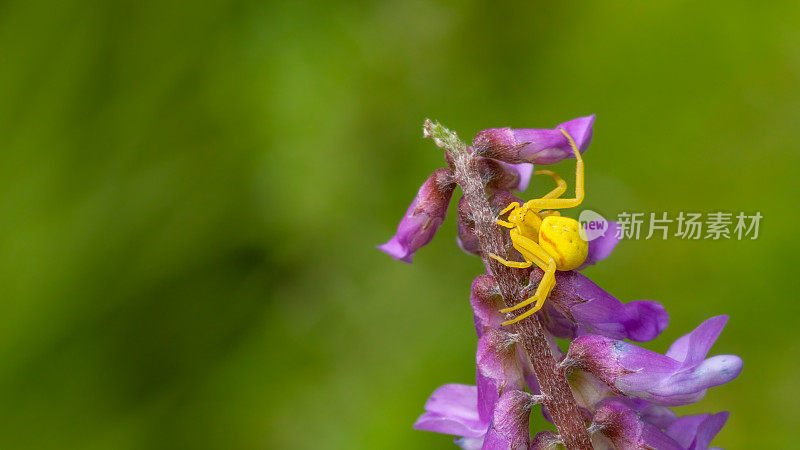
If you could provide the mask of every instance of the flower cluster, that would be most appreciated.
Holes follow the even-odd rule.
[[[733,355],[706,356],[728,320],[726,316],[712,317],[676,341],[663,356],[628,341],[643,342],[656,338],[668,325],[668,314],[660,304],[648,299],[622,303],[585,276],[579,270],[608,257],[618,242],[613,222],[611,231],[590,242],[586,263],[576,270],[556,273],[556,285],[543,309],[528,320],[540,320],[559,370],[565,374],[594,449],[707,449],[728,418],[727,412],[679,417],[667,407],[691,404],[702,399],[707,389],[734,380],[742,370],[742,359]],[[530,436],[528,419],[535,405],[547,403],[519,333],[501,325],[503,301],[494,274],[490,273],[478,276],[472,283],[470,299],[478,341],[476,359],[476,385],[447,384],[437,389],[430,397],[414,428],[458,436],[456,443],[464,449],[561,449],[562,437],[549,430]],[[565,122],[554,129],[491,129],[478,132],[471,145],[463,149],[479,158],[478,173],[494,214],[518,199],[509,191],[526,189],[535,164],[553,164],[571,156],[569,144],[559,129],[567,130],[582,153],[591,141],[594,115]],[[445,217],[456,183],[452,166],[435,171],[421,187],[391,240],[379,248],[395,258],[410,263],[415,252],[430,241]],[[481,245],[469,203],[462,198],[457,207],[458,243],[465,252],[481,255]],[[533,291],[544,274],[537,268],[525,269]],[[569,339],[569,348],[564,352],[553,338]],[[547,407],[540,408],[545,418],[551,420]]]

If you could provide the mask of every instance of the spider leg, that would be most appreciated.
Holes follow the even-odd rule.
[[[554,259],[532,239],[515,233],[512,236],[512,241],[514,246],[523,256],[527,261],[531,261],[546,272],[540,283],[535,294],[530,298],[511,307],[500,310],[501,313],[511,312],[524,307],[532,303],[536,302],[535,311],[541,307],[555,284],[554,274],[556,269],[556,265]]]
[[[494,253],[490,253],[489,256],[504,265],[508,267],[515,268],[526,268],[530,267],[533,263],[529,261],[522,262],[510,261],[504,259]]]
[[[536,301],[536,305],[529,310],[518,316],[513,319],[506,321],[501,323],[502,326],[506,326],[520,321],[532,315],[540,310],[543,305],[545,301],[545,297],[543,297]]]
[[[535,305],[529,310],[510,320],[504,322],[500,325],[506,326],[522,320],[526,318],[540,310],[544,304],[549,294],[555,285],[555,280],[554,276],[555,270],[555,262],[551,259],[544,276],[541,281],[534,296],[523,302],[513,307],[502,310],[499,312],[507,312],[507,310],[515,310],[521,307],[523,307],[535,301]]]
[[[498,216],[501,216],[506,213],[510,211],[515,208],[519,208],[520,206],[521,205],[517,202],[513,202],[510,204],[499,213]]]
[[[535,294],[531,297],[511,307],[505,308],[500,310],[501,313],[506,313],[515,311],[535,302],[534,313],[542,307],[554,285],[554,280],[555,264],[556,263],[552,262],[552,272],[551,272],[549,263],[545,270],[545,274]],[[547,276],[549,272],[551,275]]]
[[[557,198],[566,191],[567,185],[563,178],[562,178],[556,173],[552,171],[548,170],[538,170],[534,171],[534,175],[550,175],[557,184],[557,187],[548,193],[541,198]]]
[[[504,226],[504,227],[513,229],[517,226],[509,222],[501,220],[497,220],[496,223],[499,225]]]
[[[563,209],[575,207],[582,203],[584,196],[584,164],[580,152],[571,136],[565,130],[559,129],[567,139],[572,149],[577,162],[576,167],[576,191],[575,198],[564,199],[558,198],[549,198],[545,197],[531,200],[525,204],[530,204],[530,208],[535,210],[550,209]]]

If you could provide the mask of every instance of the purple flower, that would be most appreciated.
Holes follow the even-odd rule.
[[[593,426],[589,429],[593,432],[593,443],[596,448],[609,448],[649,450],[653,449],[664,450],[684,450],[678,443],[655,426],[645,421],[641,420],[638,414],[623,402],[613,400],[603,404],[595,411]],[[613,445],[609,447],[608,440]]]
[[[550,331],[562,338],[572,338],[585,333],[597,334],[616,339],[630,339],[636,341],[649,341],[661,333],[668,325],[668,314],[658,302],[645,300],[635,301],[624,304],[609,294],[582,274],[574,271],[556,273],[556,284],[548,300],[572,325],[566,324],[557,317],[551,317],[551,321],[559,325]],[[531,283],[537,286],[543,274],[542,270],[533,270],[531,274]]]
[[[719,432],[727,421],[729,414],[728,412],[722,412],[715,414],[705,414],[686,416],[679,418],[670,424],[666,429],[666,434],[678,442],[681,447],[687,450],[704,450],[708,449],[710,444],[713,439]]]
[[[414,425],[415,429],[437,432],[470,438],[483,438],[489,428],[489,420],[481,419],[478,412],[478,395],[476,386],[456,384],[449,384],[440,387],[434,392],[425,404],[425,413],[420,416]]]
[[[704,414],[678,417],[666,408],[648,404],[646,402],[623,398],[612,398],[599,405],[594,415],[592,430],[595,434],[593,438],[596,448],[603,448],[602,441],[608,438],[617,448],[634,449],[667,449],[690,450],[707,450],[711,442],[726,422],[729,414],[725,412],[714,414]]]
[[[589,249],[585,262],[575,271],[557,272],[555,286],[540,313],[512,327],[502,327],[505,317],[498,310],[532,295],[544,273],[537,267],[493,272],[484,259],[487,272],[472,282],[470,299],[478,341],[476,359],[476,386],[448,384],[433,392],[414,428],[459,436],[455,442],[464,450],[523,450],[588,447],[590,437],[594,449],[646,449],[705,450],[727,420],[727,412],[679,417],[667,407],[685,405],[700,400],[708,388],[729,382],[741,373],[742,361],[735,355],[706,356],[728,320],[726,316],[713,317],[676,341],[663,356],[622,340],[647,341],[659,335],[668,324],[668,315],[660,303],[644,300],[622,303],[577,271],[608,257],[618,243],[618,224],[608,221],[605,229],[592,220],[586,227]],[[396,235],[379,249],[402,261],[411,262],[414,252],[429,242],[443,221],[457,180],[466,195],[459,201],[457,217],[458,243],[466,252],[480,255],[484,249],[503,254],[513,261],[523,257],[514,249],[508,232],[498,228],[491,219],[512,202],[523,202],[509,191],[526,189],[535,164],[551,164],[574,156],[566,131],[583,153],[591,141],[594,116],[585,116],[560,125],[554,129],[487,129],[477,134],[471,148],[441,124],[426,120],[422,132],[444,150],[449,169],[439,169],[426,180],[399,225]],[[553,397],[541,410],[544,418],[555,424],[561,434],[543,430],[530,439],[529,422],[532,406],[548,398],[543,392]],[[567,355],[560,349],[555,337],[572,339]],[[553,378],[546,375],[559,372],[567,375]],[[502,298],[500,290],[512,298]]]
[[[561,124],[553,129],[522,129],[500,128],[483,130],[477,134],[473,140],[473,146],[477,152],[483,156],[497,159],[514,164],[524,163],[545,164],[553,164],[561,161],[566,158],[574,156],[568,141],[559,129],[563,129],[569,133],[582,153],[589,145],[592,135],[592,128],[595,116],[591,115],[571,120]]]
[[[541,401],[541,397],[532,395],[519,390],[511,390],[504,393],[497,401],[489,417],[480,417],[478,410],[478,389],[474,386],[451,384],[440,387],[432,394],[425,406],[426,412],[420,416],[414,425],[415,429],[423,430],[459,436],[456,442],[460,447],[466,450],[480,449],[489,450],[527,449],[529,444],[529,415],[533,406]]]
[[[727,316],[718,316],[707,320],[690,333],[676,340],[664,356],[626,342],[597,335],[586,335],[572,341],[566,359],[561,363],[568,367],[577,368],[589,372],[608,385],[616,394],[640,398],[659,405],[670,406],[686,405],[701,400],[708,388],[726,383],[737,377],[742,368],[742,360],[736,355],[720,355],[705,359],[706,355],[727,321]]]
[[[454,189],[453,174],[450,169],[438,169],[424,182],[399,225],[396,234],[385,244],[377,247],[394,258],[411,264],[414,253],[420,248],[428,244],[443,221]]]

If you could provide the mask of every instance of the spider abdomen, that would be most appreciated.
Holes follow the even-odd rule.
[[[564,271],[572,270],[580,266],[586,259],[588,252],[588,243],[583,236],[582,229],[578,221],[571,218],[558,216],[548,216],[542,222],[539,232],[539,245],[554,258],[557,270]]]

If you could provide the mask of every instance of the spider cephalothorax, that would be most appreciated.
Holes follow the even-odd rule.
[[[517,322],[537,312],[542,306],[555,285],[555,270],[568,271],[578,267],[587,259],[588,245],[582,228],[576,220],[560,216],[559,212],[553,210],[576,207],[582,202],[584,195],[584,169],[582,157],[571,136],[562,129],[561,131],[569,142],[577,161],[576,170],[576,198],[563,199],[558,197],[566,191],[566,182],[557,174],[548,170],[541,170],[533,173],[551,176],[557,182],[557,187],[541,198],[531,200],[522,205],[517,202],[511,204],[499,213],[500,217],[508,212],[507,220],[497,220],[497,224],[511,229],[510,236],[513,246],[525,258],[524,262],[508,261],[494,254],[489,255],[506,266],[516,268],[527,268],[534,264],[541,268],[545,273],[533,297],[501,311],[503,313],[514,311],[535,302],[532,308],[519,316],[502,324],[507,325]]]

